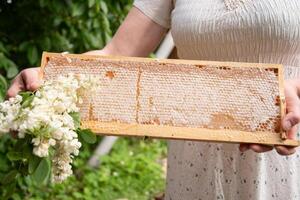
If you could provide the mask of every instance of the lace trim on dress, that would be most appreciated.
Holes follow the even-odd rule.
[[[224,3],[228,11],[229,10],[233,10],[239,7],[241,6],[239,5],[241,5],[247,0],[224,0]]]

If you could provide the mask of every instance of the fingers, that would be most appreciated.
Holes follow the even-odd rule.
[[[295,125],[291,128],[288,130],[287,131],[287,138],[290,139],[294,139],[295,138],[298,131],[298,126],[300,125],[296,124],[298,125]]]
[[[244,152],[250,149],[257,153],[262,153],[267,152],[273,150],[273,146],[262,145],[256,144],[248,144],[244,143],[246,144],[240,144],[239,149],[242,152]]]
[[[278,154],[283,155],[290,155],[296,152],[296,148],[295,147],[281,146],[275,146],[275,148]],[[293,138],[294,138],[298,130],[298,125],[294,126],[290,129],[288,131],[288,135],[287,133],[288,138],[292,139]]]
[[[291,155],[295,153],[296,152],[296,148],[294,147],[278,146],[275,147],[275,148],[278,154],[283,155]]]
[[[262,145],[254,144],[250,144],[249,148],[255,152],[258,153],[262,153],[267,152],[273,150],[273,146]]]
[[[297,110],[300,110],[300,101],[298,106],[295,102],[295,104],[294,107],[290,108],[292,111],[288,113],[287,114],[283,119],[282,122],[282,126],[284,130],[285,130],[287,134],[287,138],[290,139],[296,138],[295,137],[295,136],[298,130],[298,125],[300,121],[300,112]]]
[[[298,106],[297,104],[294,109],[285,116],[282,122],[282,126],[285,131],[289,132],[292,128],[293,127],[297,125],[300,121],[300,112],[295,109],[299,109],[300,111],[300,101]]]
[[[39,68],[30,68],[22,71],[16,76],[7,92],[7,98],[13,97],[17,95],[20,91],[28,90],[31,91],[35,91],[40,85],[39,72]]]
[[[287,115],[283,118],[282,123],[282,125],[283,129],[287,132],[287,136],[290,140],[291,139],[295,138],[295,136],[298,130],[298,125],[300,121],[300,102],[298,94],[298,89],[299,83],[297,82],[292,81],[285,89],[286,100],[287,110]],[[279,155],[290,155],[294,153],[295,153],[296,149],[294,147],[280,146],[276,146],[275,148]]]
[[[297,87],[296,87],[291,84],[291,85],[285,88],[286,104],[286,110],[287,114],[282,121],[282,126],[285,131],[289,131],[293,126],[297,125],[300,121],[300,101],[298,96]]]
[[[239,148],[241,152],[244,152],[250,149],[257,153],[264,153],[273,150],[273,147],[271,146],[262,145],[254,144],[241,144]],[[294,154],[296,151],[297,150],[293,147],[280,146],[276,146],[275,148],[278,154],[285,156]]]
[[[18,74],[12,82],[12,83],[9,89],[8,89],[6,94],[7,98],[10,98],[15,96],[21,91],[25,90],[25,88],[23,80],[21,74]]]
[[[239,150],[242,152],[244,152],[250,149],[249,145],[250,147],[250,144],[243,143],[239,145]]]
[[[300,82],[298,80],[296,81],[295,80],[287,82],[285,89],[286,103],[286,111],[287,113],[285,117],[283,118],[282,123],[282,127],[287,133],[287,138],[291,139],[295,138],[295,136],[298,130],[298,125],[300,121],[300,102],[298,94],[299,94],[299,86]],[[294,154],[296,150],[295,147],[280,146],[276,146],[275,148],[279,155],[289,155]]]
[[[33,91],[37,90],[40,85],[39,72],[39,68],[28,68],[30,69],[23,70],[21,73],[23,81],[24,81],[26,90]]]

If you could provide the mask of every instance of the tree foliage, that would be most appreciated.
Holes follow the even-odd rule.
[[[8,86],[8,80],[11,80],[21,69],[32,66],[39,66],[42,51],[50,51],[59,52],[66,51],[76,53],[81,53],[89,50],[102,48],[110,39],[126,15],[132,4],[132,0],[119,0],[117,1],[109,0],[17,0],[4,0],[0,2],[0,101],[3,100],[5,92]]]

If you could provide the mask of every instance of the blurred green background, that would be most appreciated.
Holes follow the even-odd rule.
[[[101,49],[111,38],[131,7],[134,0],[7,0],[0,0],[0,101],[4,100],[6,91],[11,81],[19,71],[27,67],[39,66],[41,55],[43,51],[82,53],[89,50]],[[62,184],[52,185],[53,184],[34,185],[29,178],[18,178],[17,187],[13,194],[12,199],[18,200],[29,199],[64,199],[95,199],[106,200],[121,199],[136,200],[151,199],[164,191],[165,182],[165,175],[162,164],[166,156],[166,145],[164,141],[122,138],[118,140],[111,152],[102,159],[102,164],[98,170],[87,166],[87,161],[92,155],[97,144],[93,145],[84,144],[79,155],[74,164],[74,175]],[[14,141],[9,136],[5,136],[0,139],[0,178],[9,171],[11,164],[6,155]],[[2,199],[8,191],[0,183],[0,199]],[[98,137],[99,143],[102,138]]]

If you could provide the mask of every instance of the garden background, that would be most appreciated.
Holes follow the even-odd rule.
[[[132,0],[30,0],[0,0],[0,101],[4,100],[6,91],[11,81],[21,69],[40,65],[40,59],[43,51],[82,53],[89,50],[100,49],[110,40],[132,5]],[[87,165],[88,160],[92,155],[97,144],[83,144],[80,155],[74,163],[75,174],[62,184],[53,185],[46,182],[41,185],[35,185],[29,177],[25,178],[18,177],[16,182],[9,183],[13,187],[7,187],[7,183],[0,181],[0,200],[10,192],[14,200],[28,199],[32,200],[47,199],[60,199],[64,200],[71,199],[96,199],[105,200],[122,199],[135,200],[152,199],[157,195],[163,192],[165,184],[165,174],[161,163],[166,156],[166,145],[165,141],[122,138],[117,141],[110,153],[101,159],[101,167],[97,169],[92,168]],[[12,164],[6,155],[15,141],[10,136],[5,136],[0,139],[0,180],[9,172]],[[102,138],[98,136],[98,143]]]

